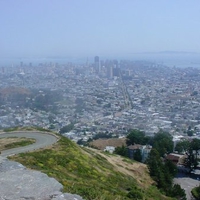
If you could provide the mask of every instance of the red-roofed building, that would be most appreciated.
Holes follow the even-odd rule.
[[[183,155],[171,153],[167,155],[166,158],[167,160],[171,160],[175,165],[184,165],[184,162],[187,157],[187,155]]]

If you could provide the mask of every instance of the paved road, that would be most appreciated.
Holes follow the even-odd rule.
[[[11,137],[21,137],[32,138],[36,140],[36,142],[35,143],[24,147],[20,147],[7,150],[1,152],[1,156],[6,157],[10,155],[16,154],[24,152],[32,151],[36,149],[44,148],[45,147],[53,144],[57,142],[58,138],[56,136],[46,133],[39,132],[35,131],[19,131],[21,132],[16,132],[4,133],[0,134],[0,138]]]
[[[192,197],[191,190],[195,187],[199,186],[200,182],[199,180],[188,177],[181,176],[183,177],[174,178],[174,183],[176,183],[180,185],[182,189],[184,189],[186,193],[187,200],[193,200],[194,198]]]

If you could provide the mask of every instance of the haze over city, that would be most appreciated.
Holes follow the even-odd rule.
[[[200,42],[200,20],[200,0],[151,0],[39,0],[0,0],[0,172],[0,199],[42,199],[66,200],[73,199],[79,200],[104,199],[108,200],[125,199],[163,199],[167,200],[176,199],[183,200],[200,199]]]
[[[57,0],[45,0],[41,1],[37,0],[31,1],[19,0],[17,1],[11,0],[0,2],[0,21],[1,27],[0,44],[1,48],[0,55],[1,60],[6,58],[34,58],[55,57],[76,58],[92,58],[96,55],[107,58],[121,58],[142,59],[141,53],[146,55],[150,53],[156,54],[162,52],[186,52],[195,53],[198,58],[200,51],[200,45],[198,42],[200,38],[200,28],[199,24],[200,14],[199,10],[200,2],[197,0],[192,1],[180,0],[172,1],[174,0],[164,1],[157,0],[151,1],[145,1],[128,0],[124,1],[116,0],[107,1],[105,0],[97,1],[85,0],[81,1],[75,0]]]

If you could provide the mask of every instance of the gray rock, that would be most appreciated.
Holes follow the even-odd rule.
[[[0,200],[84,200],[79,196],[65,193],[64,195],[62,192],[63,186],[57,181],[53,178],[48,177],[47,175],[38,171],[30,170],[26,169],[24,166],[19,163],[7,160],[8,159],[0,159]]]
[[[3,172],[14,170],[19,169],[25,169],[25,167],[21,164],[17,162],[6,160],[8,159],[4,159],[1,163],[0,161],[0,173]]]
[[[64,193],[66,194],[61,194],[61,195],[54,198],[51,199],[53,200],[83,200],[82,197],[79,196],[79,195]]]

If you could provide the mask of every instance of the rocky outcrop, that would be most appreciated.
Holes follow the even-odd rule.
[[[62,193],[63,186],[57,181],[53,178],[48,177],[47,175],[38,171],[30,170],[25,167],[19,163],[12,161],[10,161],[5,158],[0,157],[0,200],[84,200],[80,196],[66,193]]]

